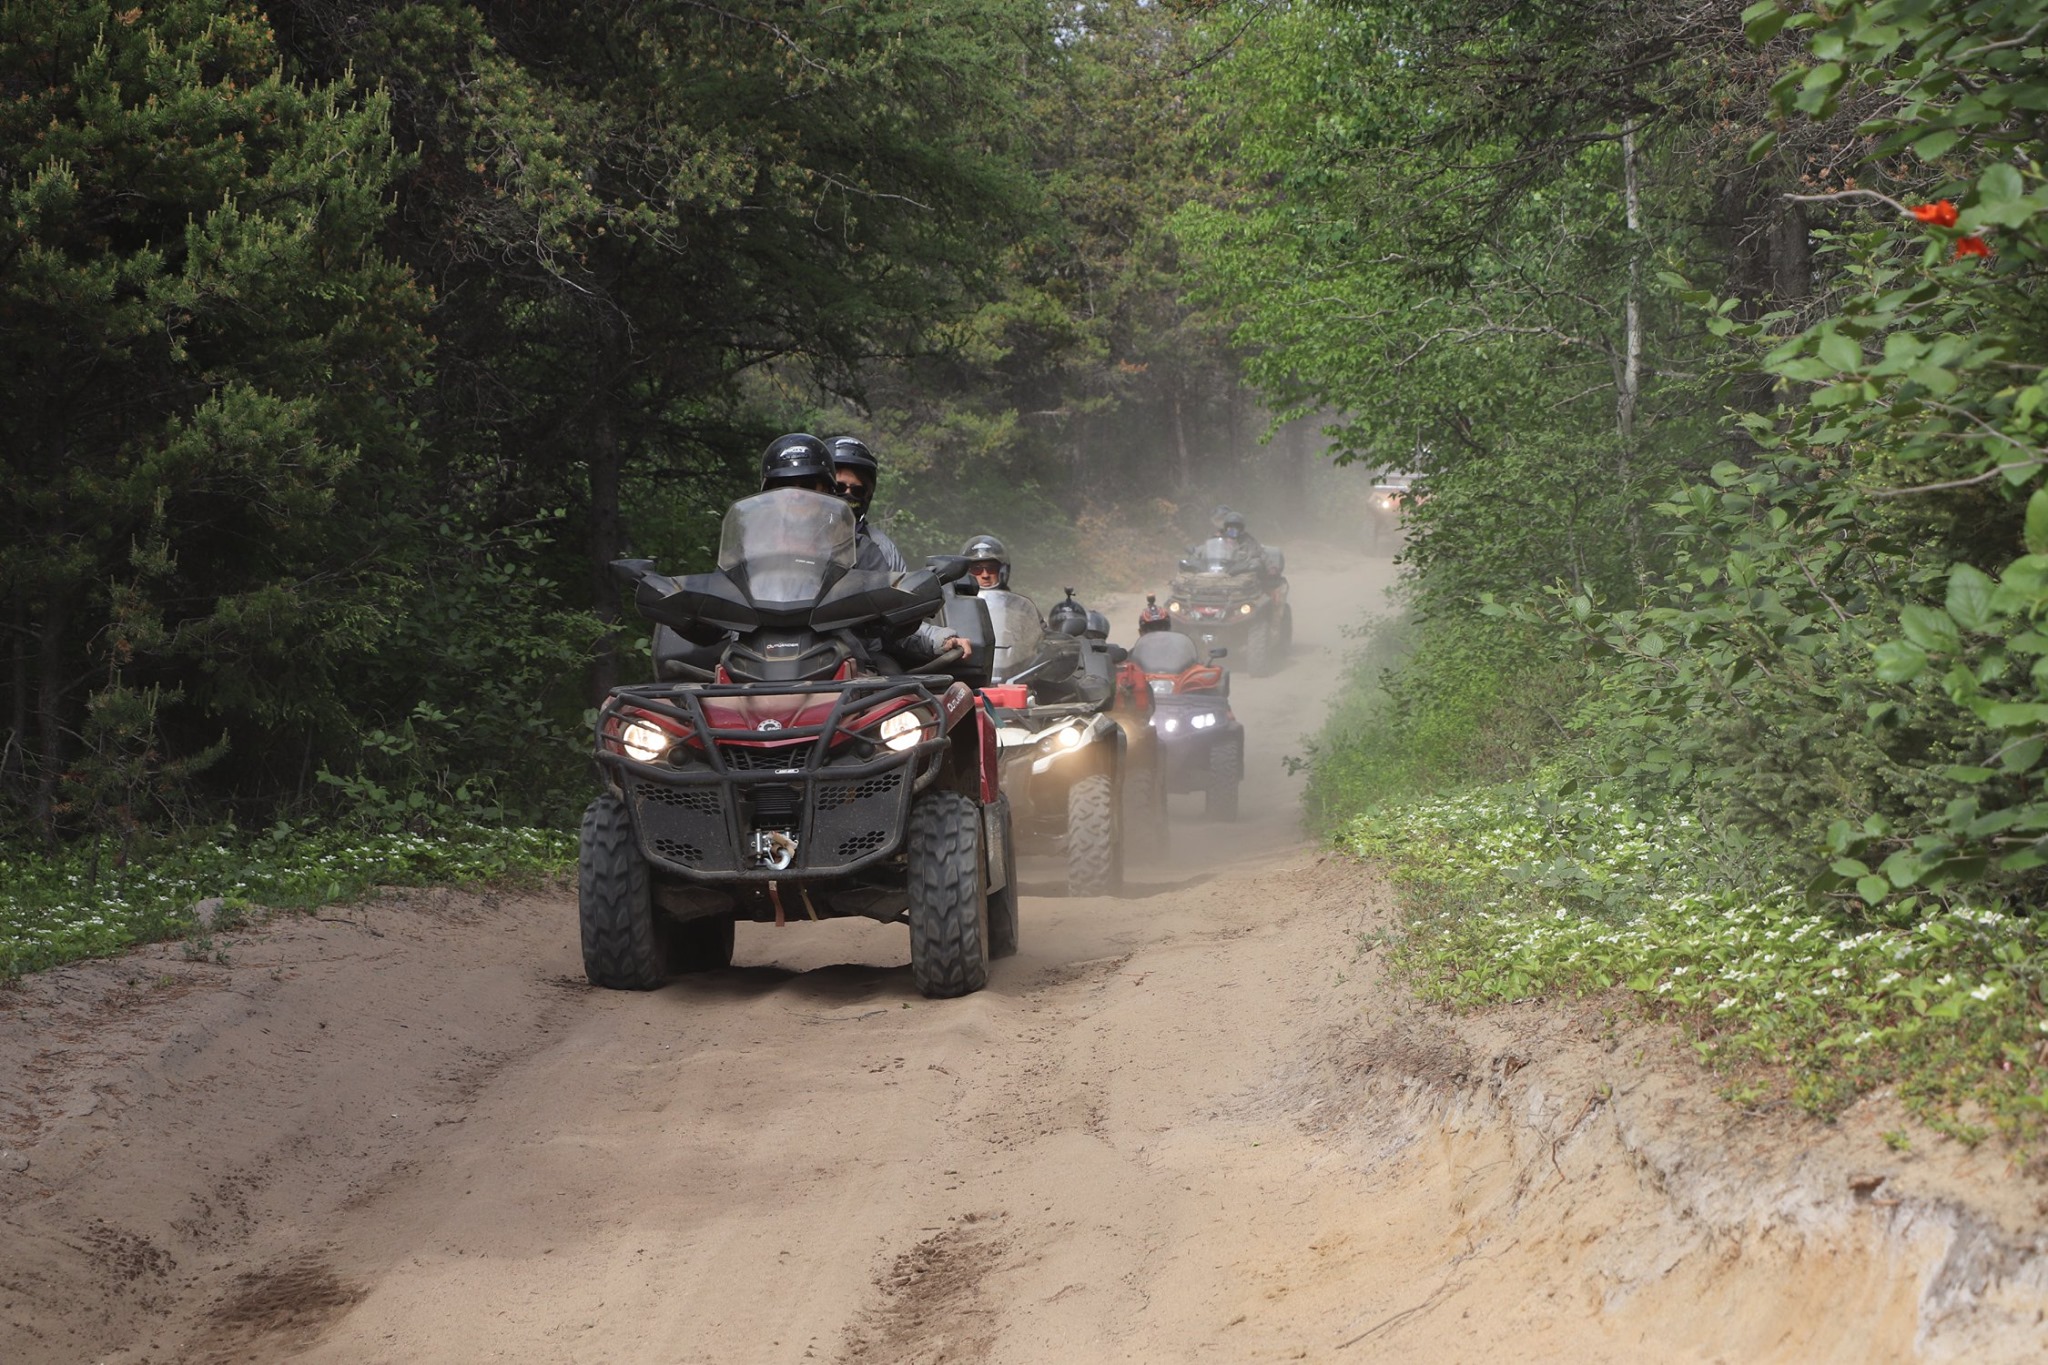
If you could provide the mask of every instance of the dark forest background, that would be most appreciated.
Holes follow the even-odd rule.
[[[1824,4],[1588,0],[963,0],[854,3],[118,3],[18,0],[0,9],[0,655],[0,835],[21,846],[323,813],[384,824],[563,821],[585,795],[583,716],[594,694],[643,666],[604,563],[627,549],[689,567],[776,431],[858,432],[882,454],[886,516],[915,554],[989,528],[1059,568],[1101,559],[1103,543],[1190,531],[1220,498],[1339,537],[1358,529],[1324,490],[1388,467],[1418,472],[1395,719],[1311,754],[1324,812],[1554,764],[1694,811],[1756,879],[1794,871],[1847,906],[1981,885],[2024,902],[2048,860],[2048,814],[2035,777],[2048,731],[2048,494],[2036,490],[2043,461],[2045,7],[2022,0]]]
[[[642,640],[604,566],[627,550],[701,568],[729,499],[751,489],[758,450],[779,430],[857,431],[883,456],[886,518],[916,554],[992,528],[1037,560],[1068,558],[1122,522],[1162,531],[1217,488],[1256,481],[1255,503],[1302,502],[1312,429],[1260,447],[1268,423],[1215,314],[1186,301],[1167,216],[1208,189],[1179,90],[1191,61],[1183,16],[1121,4],[1060,12],[1032,0],[932,4],[200,3],[116,5],[30,0],[0,14],[0,427],[0,580],[7,602],[0,693],[0,832],[38,842],[334,808],[378,820],[562,820],[584,799],[584,708],[613,681],[643,677]]]

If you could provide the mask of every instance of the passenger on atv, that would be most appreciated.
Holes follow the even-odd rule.
[[[790,487],[839,497],[851,504],[856,520],[856,569],[906,572],[906,566],[893,543],[867,530],[863,514],[865,503],[846,492],[836,473],[838,453],[808,433],[792,433],[777,438],[766,447],[761,458],[761,492]],[[899,673],[906,666],[924,665],[953,649],[963,662],[973,657],[972,643],[927,621],[910,631],[886,636],[871,630],[859,637],[866,655],[862,662],[878,673]],[[729,633],[705,626],[686,634],[660,624],[654,630],[653,649],[657,677],[664,681],[709,680]],[[866,447],[852,438],[839,438],[866,453]]]
[[[879,463],[866,443],[853,436],[839,436],[829,441],[834,489],[853,509],[857,524],[857,547],[861,555],[861,568],[885,567],[895,572],[906,572],[910,567],[891,538],[869,524],[868,514],[879,480]],[[879,558],[879,564],[868,562]]]
[[[1049,700],[1104,703],[1115,686],[1109,669],[1087,666],[1101,651],[1084,644],[1069,646],[1066,641],[1094,641],[1087,628],[1088,611],[1074,599],[1073,590],[1045,616],[1030,597],[1010,587],[1011,561],[1002,540],[986,533],[969,538],[960,554],[968,560],[967,573],[974,580],[993,620],[997,645],[991,669],[993,681],[1003,684],[1030,667],[1033,691]]]

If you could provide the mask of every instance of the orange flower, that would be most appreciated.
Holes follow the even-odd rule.
[[[1989,258],[1993,253],[1982,237],[1971,235],[1959,238],[1955,243],[1954,254],[1956,258],[1971,256]]]
[[[1944,199],[1933,203],[1909,207],[1909,212],[1922,224],[1946,228],[1955,226],[1958,218],[1958,211],[1951,201]]]

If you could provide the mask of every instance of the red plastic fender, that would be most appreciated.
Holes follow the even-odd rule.
[[[973,692],[966,684],[956,681],[945,691],[940,700],[944,715],[944,728],[950,730],[975,700]]]
[[[980,778],[980,804],[985,805],[991,804],[999,797],[999,749],[995,726],[982,699],[978,695],[975,699],[976,732],[979,751],[977,756]]]

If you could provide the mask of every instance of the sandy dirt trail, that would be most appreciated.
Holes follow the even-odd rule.
[[[1655,1182],[1579,1131],[1599,1102],[1580,1077],[1516,1096],[1564,1136],[1533,1146],[1474,1108],[1417,1094],[1482,1071],[1383,984],[1368,938],[1385,911],[1367,874],[1303,842],[1282,757],[1318,719],[1347,645],[1339,630],[1381,599],[1388,562],[1296,552],[1297,651],[1285,673],[1236,685],[1253,748],[1241,822],[1221,828],[1178,803],[1170,859],[1136,870],[1125,898],[1024,900],[1024,947],[977,996],[938,1003],[916,997],[902,929],[849,923],[742,927],[735,969],[644,995],[591,991],[581,981],[571,896],[422,896],[283,921],[232,943],[226,967],[159,950],[37,978],[0,1005],[0,1141],[30,1163],[0,1177],[0,1361],[938,1362],[1908,1359],[1915,1354],[1917,1265],[1842,1254],[1832,1271],[1805,1251],[1731,1250],[1673,1213]],[[1849,1334],[1823,1327],[1820,1303],[1857,1321]]]

